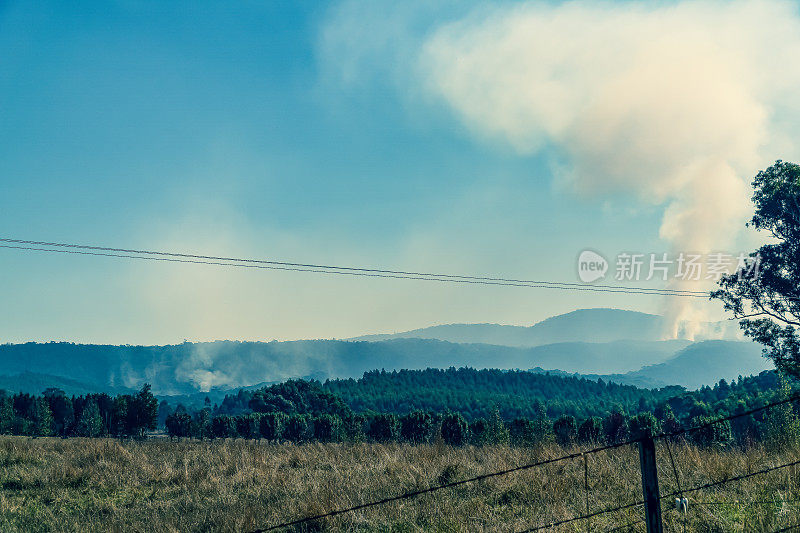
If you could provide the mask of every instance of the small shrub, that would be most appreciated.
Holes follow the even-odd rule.
[[[372,439],[379,442],[385,442],[398,439],[400,426],[399,421],[396,415],[389,413],[382,413],[374,416],[370,421],[369,425],[368,436]]]
[[[444,442],[449,445],[454,446],[460,446],[466,444],[469,436],[469,427],[467,422],[461,414],[457,413],[449,413],[443,417],[441,428],[441,435]]]
[[[568,446],[574,443],[577,437],[577,424],[575,419],[573,416],[565,415],[555,421],[553,425],[553,431],[556,441],[563,446]]]

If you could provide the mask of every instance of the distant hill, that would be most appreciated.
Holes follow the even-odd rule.
[[[33,372],[57,376],[98,386],[136,388],[147,382],[151,383],[155,392],[162,395],[191,395],[199,391],[217,392],[295,377],[314,376],[318,378],[357,377],[372,369],[413,369],[459,367],[529,368],[535,366],[559,368],[575,372],[623,372],[640,369],[642,365],[663,362],[686,343],[681,342],[641,343],[630,341],[607,344],[571,343],[525,348],[479,344],[461,344],[429,339],[395,339],[379,342],[316,340],[260,343],[223,341],[162,346],[119,346],[61,343],[0,345],[0,375]]]
[[[693,343],[677,353],[674,357],[663,363],[647,366],[638,371],[630,372],[625,375],[629,380],[625,383],[635,384],[637,379],[652,383],[666,383],[680,385],[690,389],[696,389],[704,385],[711,385],[724,378],[728,381],[734,380],[739,376],[756,375],[763,371],[774,369],[772,362],[761,356],[761,346],[753,342],[737,342],[718,340]]]
[[[552,317],[531,326],[516,326],[493,324],[459,324],[439,325],[398,333],[360,336],[349,340],[378,341],[402,338],[436,339],[457,343],[476,343],[523,347],[529,347],[555,343],[576,342],[605,343],[622,340],[637,341],[658,341],[663,339],[666,329],[663,317],[634,311],[606,308],[583,309]],[[716,338],[727,338],[736,336],[736,324],[731,322],[703,324],[704,335]]]
[[[484,324],[439,326],[390,336],[383,340],[311,340],[260,342],[221,341],[160,346],[90,345],[67,343],[0,344],[0,375],[12,376],[27,372],[63,378],[97,390],[137,389],[144,383],[152,384],[154,393],[163,396],[177,396],[187,403],[222,397],[232,389],[302,377],[314,377],[318,379],[359,377],[366,371],[460,367],[512,369],[538,368],[569,373],[611,375],[619,382],[647,386],[678,384],[693,387],[692,383],[713,383],[721,377],[757,372],[767,367],[752,343],[708,344],[688,352],[678,368],[670,359],[693,345],[687,340],[661,340],[662,318],[655,315],[612,309],[585,309],[551,318],[529,327]],[[707,325],[718,335],[735,323]],[[737,354],[733,360],[727,353],[732,350]],[[694,357],[694,366],[684,364]],[[444,338],[418,338],[426,335]]]
[[[608,308],[610,309],[583,309],[549,318],[531,326],[517,326],[493,324],[459,324],[439,325],[398,333],[360,336],[349,340],[378,341],[401,338],[437,339],[457,343],[474,343],[526,347],[563,342],[610,342],[618,340],[661,340],[661,317],[644,313]]]
[[[78,395],[85,395],[91,393],[107,393],[111,395],[130,393],[132,389],[121,387],[110,387],[97,384],[89,384],[62,377],[31,372],[24,372],[14,375],[0,375],[0,389],[12,393],[25,393],[38,395],[49,388],[59,388],[69,396]]]
[[[539,367],[545,369],[557,369],[568,373],[595,374],[623,373],[638,369],[643,366],[663,362],[672,357],[679,350],[691,344],[691,341],[681,340],[659,341],[637,341],[624,340],[612,342],[600,343],[576,342],[565,342],[520,349],[524,351],[528,365],[520,368]]]
[[[677,385],[692,390],[718,383],[721,378],[731,381],[740,377],[754,376],[766,371],[774,370],[774,363],[761,356],[761,346],[751,341],[732,341],[712,340],[689,344],[664,362],[645,366],[639,370],[612,374],[569,372],[538,367],[529,369],[536,373],[548,373],[564,376],[570,376],[595,380],[601,379],[605,381],[651,389],[664,387],[670,385]]]
[[[687,341],[620,341],[605,343],[566,342],[526,348],[480,344],[459,344],[429,339],[395,339],[379,342],[356,342],[321,340],[260,343],[223,341],[219,342],[146,347],[81,345],[63,343],[0,345],[0,374],[9,375],[30,372],[63,378],[102,390],[119,388],[134,389],[149,381],[156,393],[163,396],[193,396],[202,391],[215,400],[231,389],[296,377],[337,378],[357,377],[374,368],[391,370],[460,367],[515,369],[541,368],[569,373],[608,375],[617,382],[644,386],[683,385],[691,388],[694,383],[713,383],[721,377],[758,372],[768,367],[753,343],[714,341],[698,343],[703,347],[685,351],[694,346]],[[685,355],[677,361],[673,360],[677,352]]]

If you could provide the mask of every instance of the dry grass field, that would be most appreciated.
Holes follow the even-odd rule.
[[[534,449],[499,446],[451,448],[442,445],[340,444],[275,445],[250,441],[174,442],[163,440],[120,442],[115,440],[2,437],[0,441],[0,531],[249,531],[291,519],[325,511],[564,454],[565,450],[556,446]],[[308,524],[297,531],[517,531],[586,512],[584,461],[578,458],[502,476]],[[771,531],[800,520],[800,480],[796,469],[789,468],[691,494],[686,531]],[[757,448],[746,451],[708,451],[677,443],[672,446],[683,489],[800,458],[800,449],[776,453]],[[642,498],[637,451],[630,446],[588,456],[589,511],[622,505]],[[551,531],[604,531],[642,518],[641,506],[592,518],[591,524],[579,520]],[[662,495],[676,489],[675,475],[662,444],[657,450]],[[665,531],[684,531],[683,517],[672,508],[672,502],[664,502]],[[643,531],[642,523],[617,531]]]

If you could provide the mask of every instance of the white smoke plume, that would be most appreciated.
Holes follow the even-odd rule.
[[[674,251],[705,253],[727,249],[750,211],[749,178],[777,158],[789,159],[790,135],[798,133],[796,100],[800,82],[800,17],[792,3],[775,1],[685,1],[672,4],[572,2],[558,5],[518,4],[482,9],[462,19],[437,28],[424,43],[420,56],[421,73],[431,92],[445,101],[472,132],[489,141],[506,143],[522,154],[533,154],[545,148],[558,152],[558,182],[583,195],[600,195],[627,192],[645,202],[665,206],[660,235]],[[672,337],[681,322],[705,319],[686,299],[673,298],[666,312],[673,324]]]

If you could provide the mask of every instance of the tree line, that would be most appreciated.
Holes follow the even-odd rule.
[[[108,436],[123,437],[144,437],[147,431],[156,430],[159,404],[148,385],[144,385],[138,393],[113,396],[103,393],[69,397],[61,389],[47,388],[40,397],[25,393],[9,394],[0,389],[0,433],[31,436],[92,437]]]
[[[215,414],[209,407],[192,413],[180,406],[166,420],[166,427],[171,437],[263,439],[276,442],[337,441],[357,441],[431,443],[439,440],[448,445],[508,444],[526,446],[555,442],[562,445],[623,442],[643,435],[677,431],[683,428],[701,425],[710,420],[758,407],[793,394],[793,389],[773,371],[729,383],[723,380],[714,386],[678,395],[660,402],[651,410],[626,411],[618,406],[604,415],[580,418],[565,414],[552,418],[544,401],[535,402],[533,416],[504,418],[498,408],[487,417],[468,418],[461,413],[450,411],[438,412],[415,409],[403,414],[368,410],[357,412],[318,382],[294,380],[253,391],[241,391],[227,398],[215,411],[223,413],[247,400],[249,406],[238,414]],[[790,404],[761,413],[714,425],[688,435],[690,441],[703,446],[749,445],[756,442],[800,442],[800,424],[798,414]]]
[[[574,376],[515,370],[452,368],[445,369],[405,370],[393,371],[377,370],[366,372],[358,379],[331,379],[321,383],[321,388],[340,398],[356,412],[372,411],[402,414],[417,410],[436,412],[456,411],[469,420],[491,417],[496,409],[503,419],[537,416],[541,404],[545,404],[548,417],[555,419],[563,415],[571,415],[577,418],[602,416],[615,409],[633,413],[651,411],[661,402],[684,392],[683,387],[673,386],[656,389],[648,389]],[[241,390],[236,394],[228,395],[219,406],[220,413],[233,415],[248,411],[251,399],[257,391]]]
[[[241,390],[229,396],[219,405],[190,409],[158,402],[147,384],[138,393],[121,395],[95,394],[68,397],[59,389],[48,389],[40,396],[0,392],[0,433],[37,436],[141,437],[158,427],[163,427],[171,438],[222,439],[260,439],[276,442],[354,442],[358,441],[431,443],[439,441],[449,445],[511,444],[525,447],[553,441],[562,445],[623,442],[647,433],[671,432],[764,405],[793,393],[791,386],[775,372],[764,373],[730,383],[722,380],[714,386],[680,394],[658,402],[650,409],[645,401],[627,409],[618,404],[599,416],[576,417],[568,413],[553,417],[546,401],[532,400],[531,416],[505,417],[497,406],[486,416],[472,417],[453,410],[439,411],[412,409],[404,413],[357,410],[318,381],[292,380],[255,390]],[[708,446],[747,445],[756,442],[799,442],[800,430],[797,413],[790,404],[714,426],[689,436],[695,443]],[[408,382],[400,380],[397,391]]]

